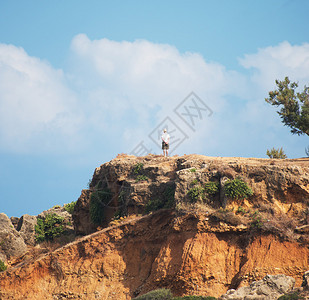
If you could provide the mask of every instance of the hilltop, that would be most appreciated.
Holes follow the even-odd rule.
[[[285,274],[294,278],[296,288],[301,286],[304,272],[308,270],[309,194],[309,158],[280,160],[272,159],[212,157],[193,155],[166,157],[152,155],[141,157],[120,155],[96,169],[88,189],[83,190],[74,208],[73,217],[75,240],[53,251],[43,253],[37,250],[40,246],[28,246],[28,252],[12,260],[7,271],[0,274],[0,299],[87,299],[129,299],[161,287],[169,288],[176,295],[208,295],[218,297],[229,290],[247,286],[254,281],[260,280],[267,275]]]

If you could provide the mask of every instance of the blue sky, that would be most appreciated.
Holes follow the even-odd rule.
[[[173,154],[197,153],[212,156],[266,157],[266,149],[282,147],[289,158],[303,157],[309,144],[307,136],[294,136],[281,122],[274,108],[263,100],[275,86],[274,81],[289,76],[292,81],[298,81],[301,88],[309,82],[309,2],[305,0],[241,1],[83,1],[79,0],[31,1],[1,0],[0,5],[0,195],[1,211],[9,216],[36,215],[52,206],[77,200],[82,189],[86,188],[95,168],[122,153],[133,153],[142,144],[149,152],[160,154],[161,150],[156,143],[157,133],[163,126],[168,127],[175,142]],[[192,107],[193,103],[198,104],[192,125],[184,116],[184,110]]]

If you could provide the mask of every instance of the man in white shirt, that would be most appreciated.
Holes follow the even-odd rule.
[[[161,137],[162,141],[162,146],[163,154],[164,156],[168,156],[168,152],[169,148],[170,138],[169,134],[168,134],[166,129],[165,128]]]

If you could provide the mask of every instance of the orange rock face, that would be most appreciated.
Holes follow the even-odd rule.
[[[160,287],[170,288],[174,295],[193,294],[219,296],[231,288],[236,288],[249,282],[261,279],[267,274],[285,274],[296,278],[296,285],[300,286],[303,274],[308,268],[309,249],[295,242],[281,241],[273,235],[252,235],[240,227],[231,226],[223,232],[221,223],[211,223],[205,214],[194,214],[180,215],[170,210],[162,210],[148,216],[140,217],[111,228],[107,228],[82,238],[51,253],[43,255],[34,261],[15,266],[0,274],[0,299],[128,299]]]

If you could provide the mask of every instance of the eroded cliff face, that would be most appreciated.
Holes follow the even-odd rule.
[[[91,220],[89,209],[91,194],[97,191],[109,190],[111,194],[110,200],[104,204],[104,210],[105,220],[102,225],[107,226],[115,214],[119,213],[123,215],[138,214],[144,213],[150,201],[158,200],[162,201],[164,208],[164,203],[168,202],[172,191],[175,202],[175,206],[179,209],[190,206],[194,208],[202,202],[208,211],[222,207],[235,210],[241,207],[248,210],[258,209],[264,212],[266,217],[270,220],[274,220],[273,215],[278,219],[282,219],[286,217],[293,218],[296,222],[294,226],[306,225],[309,212],[308,208],[309,198],[309,159],[287,160],[273,160],[267,159],[207,157],[199,155],[187,155],[180,157],[172,157],[168,158],[151,155],[144,157],[139,157],[123,155],[101,166],[95,170],[89,190],[83,190],[73,216],[76,232],[83,234],[88,234],[95,231],[97,227]],[[253,195],[247,199],[239,200],[227,199],[224,195],[222,185],[229,179],[234,179],[240,176],[253,191]],[[188,194],[192,186],[201,187],[208,182],[216,182],[219,186],[219,192],[215,195],[193,203]]]
[[[213,223],[203,214],[188,214],[180,216],[171,210],[162,210],[144,217],[140,217],[117,226],[108,228],[84,237],[53,252],[42,256],[35,261],[15,266],[0,274],[1,292],[1,299],[127,299],[160,287],[170,288],[175,295],[191,294],[219,296],[231,288],[235,288],[250,281],[261,279],[267,274],[286,274],[295,278],[297,286],[301,285],[302,275],[308,268],[309,249],[295,242],[281,241],[276,236],[257,234],[251,237],[244,233],[241,227],[231,226],[223,231],[221,223]]]
[[[87,235],[55,251],[27,259],[20,259],[5,272],[0,273],[0,299],[129,299],[154,289],[163,287],[170,288],[175,295],[203,295],[220,296],[229,289],[244,286],[269,274],[284,274],[295,278],[297,287],[301,285],[303,273],[309,269],[308,259],[309,255],[308,242],[309,159],[289,160],[279,160],[232,158],[214,158],[195,155],[166,158],[157,156],[137,157],[123,155],[96,169],[89,190],[83,190],[76,207],[73,218],[76,231]],[[252,196],[242,200],[227,199],[222,193],[222,182],[240,176],[253,190]],[[110,197],[104,199],[102,213],[105,218],[100,226],[93,224],[90,214],[91,193],[107,192]],[[210,181],[219,183],[219,193],[193,202],[188,193],[193,186],[201,186]],[[164,208],[148,215],[142,215],[154,203]],[[115,212],[127,218],[112,221]]]

